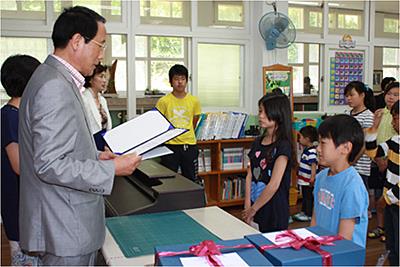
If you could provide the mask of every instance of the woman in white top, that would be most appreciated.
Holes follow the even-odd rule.
[[[96,66],[96,67],[92,75],[93,76],[85,77],[85,90],[82,95],[86,110],[89,121],[89,125],[92,133],[95,139],[98,150],[104,150],[105,143],[101,136],[103,134],[108,130],[112,129],[112,123],[106,100],[101,94],[106,88],[107,84],[107,79],[106,75],[107,67],[100,64]]]

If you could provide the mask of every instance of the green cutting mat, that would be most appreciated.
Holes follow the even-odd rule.
[[[154,253],[154,247],[160,245],[169,245],[189,243],[198,243],[204,240],[211,240],[218,241],[220,239],[198,223],[188,215],[181,211],[175,211],[171,212],[155,213],[149,214],[115,217],[107,218],[105,224],[118,244],[125,257],[130,258]]]

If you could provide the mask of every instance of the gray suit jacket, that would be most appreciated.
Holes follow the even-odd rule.
[[[89,128],[81,95],[68,70],[54,56],[49,56],[43,64],[38,67],[29,82],[25,90],[20,104],[19,137],[20,159],[20,241],[22,248],[31,251],[42,251],[59,256],[76,256],[90,253],[100,248],[104,242],[105,232],[105,226],[103,194],[111,194],[115,170],[113,161],[99,161],[94,141]]]

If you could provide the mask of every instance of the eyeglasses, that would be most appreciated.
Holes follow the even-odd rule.
[[[91,41],[101,48],[101,49],[105,50],[107,48],[107,44],[105,43],[101,43],[93,39],[89,39],[88,37],[83,36],[83,38],[89,42],[91,42]]]

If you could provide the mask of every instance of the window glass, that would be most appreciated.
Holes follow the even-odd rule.
[[[293,92],[296,94],[302,94],[303,92],[303,80],[304,74],[303,67],[301,66],[293,66]]]
[[[299,8],[289,7],[288,12],[289,17],[292,21],[295,26],[296,29],[304,29],[304,12],[303,8]]]
[[[398,19],[388,18],[384,18],[384,32],[391,33],[398,33],[399,31],[399,21]]]
[[[242,45],[209,44],[204,43],[200,43],[198,46],[198,82],[197,86],[199,99],[203,107],[238,107],[242,105],[240,96],[241,94],[242,83],[241,79],[242,75],[241,65],[243,64],[242,49]]]
[[[177,37],[151,37],[151,57],[168,58],[180,58],[184,57],[184,42],[183,38]]]
[[[84,6],[93,10],[105,17],[109,21],[121,21],[121,0],[113,0],[109,1],[97,0],[54,0],[53,3],[54,11],[57,17],[65,7],[66,8],[77,5]]]
[[[400,49],[396,48],[385,48],[384,46],[383,51],[383,65],[399,65],[399,57]]]
[[[300,43],[293,43],[288,49],[288,62],[291,63],[303,63],[304,61],[304,44]]]
[[[178,25],[189,26],[190,22],[190,1],[151,0],[140,0],[140,15],[142,24],[155,24]]]
[[[339,14],[338,17],[338,28],[343,29],[354,29],[358,30],[362,28],[361,27],[359,20],[360,17],[356,15]]]
[[[104,55],[104,59],[102,61],[104,65],[111,66],[115,63],[116,65],[114,76],[114,80],[110,80],[110,83],[114,83],[115,88],[117,93],[124,95],[126,94],[127,82],[127,75],[126,56],[127,52],[126,35],[118,34],[111,34],[106,36],[106,42],[108,45],[105,51]]]
[[[334,34],[341,34],[364,35],[364,17],[365,1],[329,1],[328,3],[329,11],[328,15],[329,19],[329,33]]]
[[[112,57],[126,57],[126,35],[119,35],[113,34],[112,36],[111,34],[112,46]]]
[[[309,14],[309,23],[310,27],[319,28],[323,27],[322,26],[322,12],[312,12],[312,10]]]
[[[47,43],[49,41],[45,38],[30,38],[8,37],[0,37],[0,67],[3,63],[9,56],[17,54],[26,54],[34,57],[41,62],[45,60],[48,54],[49,49]],[[9,98],[1,84],[0,83],[0,88],[1,104],[8,100]],[[26,45],[29,44],[29,46]]]
[[[309,62],[315,63],[319,63],[319,44],[309,44]]]
[[[168,72],[171,67],[176,64],[181,64],[187,66],[187,57],[186,55],[187,39],[180,37],[150,36],[135,36],[136,66],[135,74],[136,86],[136,92],[142,92],[147,89],[168,92],[172,90],[169,83]]]
[[[400,78],[400,68],[398,67],[383,67],[383,77],[393,77],[398,81]]]
[[[314,88],[314,92],[312,88],[311,90],[311,94],[316,94],[319,90],[319,65],[310,65],[309,68],[309,75],[311,84]]]
[[[6,1],[0,1],[1,18],[11,18],[22,20],[45,20],[46,13],[45,4],[45,0],[33,0],[17,1],[8,0]]]
[[[202,27],[206,27],[227,28],[231,27],[238,28],[243,28],[245,19],[244,16],[244,8],[243,1],[197,1],[198,19],[198,25]]]

